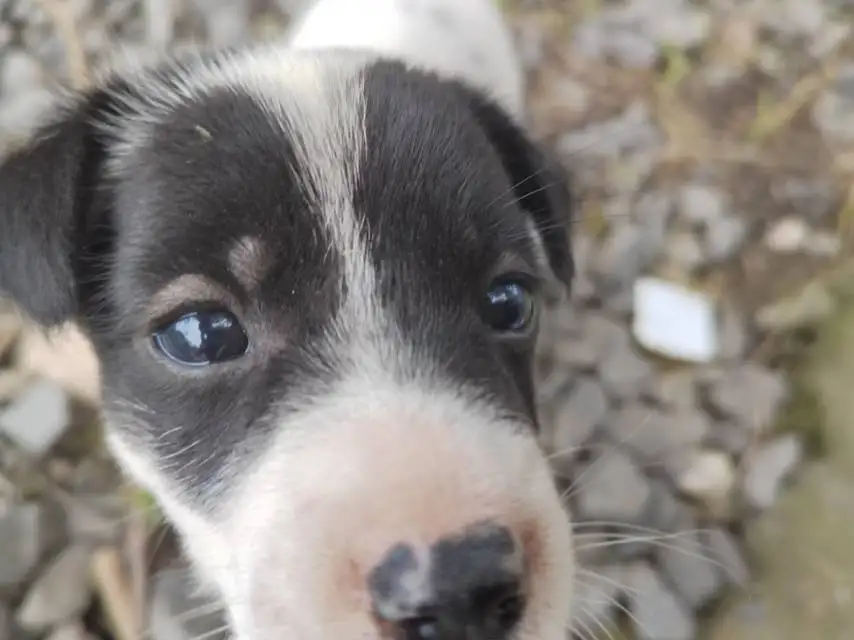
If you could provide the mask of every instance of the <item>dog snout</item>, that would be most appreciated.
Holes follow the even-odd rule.
[[[498,640],[508,637],[523,616],[525,605],[522,553],[508,528],[493,524],[485,524],[461,534],[441,539],[428,549],[420,550],[405,543],[397,543],[369,574],[368,587],[375,614],[395,640]]]

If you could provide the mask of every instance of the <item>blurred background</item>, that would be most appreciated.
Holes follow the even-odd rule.
[[[579,271],[572,302],[551,312],[541,342],[538,372],[545,445],[573,510],[580,559],[575,634],[581,638],[636,638],[640,640],[854,638],[854,277],[850,239],[854,210],[854,2],[844,0],[503,0],[530,81],[530,126],[535,135],[557,152],[576,180],[578,207],[572,231]],[[226,635],[218,606],[192,588],[171,533],[148,497],[124,484],[101,443],[95,368],[85,344],[71,331],[49,344],[0,300],[0,640],[139,640],[218,640]],[[25,140],[57,82],[84,88],[95,68],[123,50],[137,53],[170,51],[197,44],[217,46],[278,38],[303,2],[278,0],[0,0],[0,155]]]

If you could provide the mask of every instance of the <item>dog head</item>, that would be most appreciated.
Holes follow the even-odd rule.
[[[112,449],[133,478],[153,492],[179,530],[200,572],[219,589],[239,638],[505,638],[553,640],[566,636],[572,563],[569,525],[537,440],[530,363],[543,296],[554,283],[569,286],[572,269],[565,224],[569,203],[563,174],[497,106],[463,85],[368,55],[270,50],[189,59],[110,79],[66,104],[30,143],[0,165],[0,290],[46,327],[74,319],[85,329],[100,359],[105,413]]]

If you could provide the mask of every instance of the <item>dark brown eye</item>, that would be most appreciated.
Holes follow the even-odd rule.
[[[243,355],[248,347],[248,337],[236,317],[228,311],[189,312],[172,323],[157,331],[152,336],[155,348],[172,360],[184,366],[200,367],[234,359]]]
[[[523,333],[529,330],[534,318],[536,309],[535,298],[530,288],[521,279],[503,278],[493,282],[487,292],[483,315],[485,322],[496,331],[502,333]]]

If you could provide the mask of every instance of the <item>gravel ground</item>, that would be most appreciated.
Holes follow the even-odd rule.
[[[821,283],[848,252],[847,228],[854,219],[854,40],[848,37],[854,3],[844,0],[614,0],[505,0],[531,79],[531,127],[564,158],[576,178],[579,214],[573,229],[579,272],[573,300],[554,307],[544,330],[539,367],[543,438],[575,519],[580,560],[576,634],[587,639],[618,623],[629,637],[654,640],[692,640],[724,594],[749,582],[754,569],[742,535],[746,525],[772,506],[805,456],[803,436],[814,424],[781,431],[777,416],[792,398],[793,382],[785,366],[815,323],[833,311],[833,299]],[[169,532],[149,517],[151,510],[122,481],[98,442],[99,426],[84,375],[75,372],[76,385],[57,384],[56,368],[77,366],[53,362],[9,308],[0,307],[0,638],[132,638],[140,625],[162,640],[200,640],[224,635],[216,608],[193,590]],[[178,12],[170,0],[0,0],[0,153],[21,142],[56,81],[84,84],[89,66],[122,48],[171,49],[196,41],[223,44],[278,35],[298,2],[254,2],[244,24],[226,2],[205,0],[205,20],[193,6]],[[663,319],[662,308],[678,321]]]

